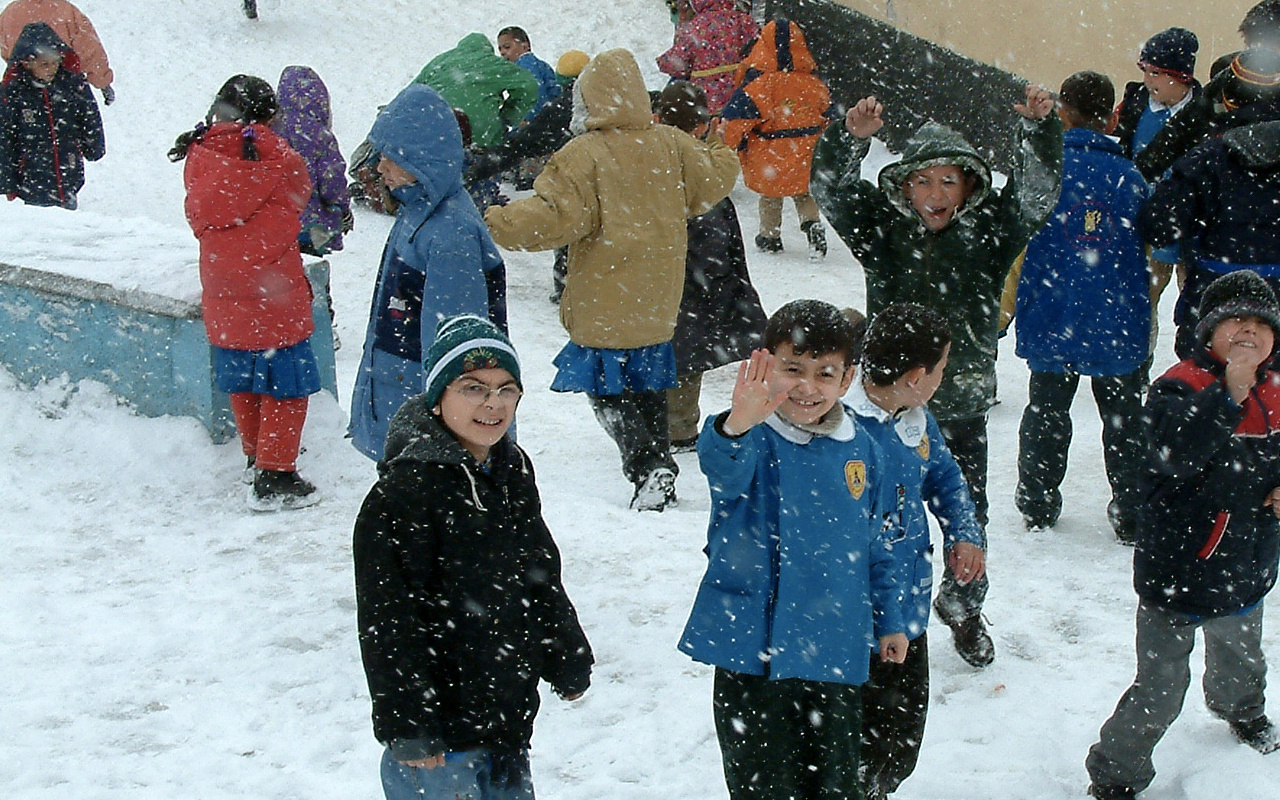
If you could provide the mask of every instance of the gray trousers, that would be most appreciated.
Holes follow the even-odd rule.
[[[1151,753],[1180,712],[1191,677],[1189,660],[1197,628],[1202,629],[1205,645],[1205,667],[1203,687],[1207,705],[1215,715],[1231,723],[1251,722],[1264,714],[1266,665],[1261,644],[1263,612],[1262,603],[1247,615],[1208,619],[1200,619],[1140,603],[1137,613],[1136,634],[1137,674],[1133,683],[1119,701],[1112,717],[1101,727],[1100,740],[1089,751],[1085,764],[1094,785],[1105,787],[1129,787],[1137,793],[1148,787],[1156,775]]]

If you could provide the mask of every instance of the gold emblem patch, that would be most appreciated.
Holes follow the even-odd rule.
[[[925,434],[922,438],[917,448],[917,452],[923,460],[928,461],[930,455],[931,447],[927,434]]]
[[[845,474],[847,485],[852,496],[856,499],[860,500],[866,489],[867,479],[866,464],[862,461],[848,461],[845,466]]]

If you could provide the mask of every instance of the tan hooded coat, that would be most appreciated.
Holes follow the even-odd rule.
[[[575,84],[585,110],[585,132],[557,151],[534,184],[535,196],[487,211],[486,220],[496,243],[508,249],[546,250],[569,245],[568,270],[560,317],[574,344],[592,348],[629,349],[664,343],[672,339],[682,293],[687,245],[686,219],[707,212],[730,192],[738,175],[737,154],[720,144],[702,142],[677,129],[652,123],[649,99],[638,65],[630,52],[620,49],[603,52],[590,62]]]

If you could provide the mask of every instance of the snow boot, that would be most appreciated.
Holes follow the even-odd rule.
[[[1088,791],[1089,795],[1097,800],[1134,800],[1136,793],[1134,789],[1124,786],[1103,786],[1096,784],[1091,784]]]
[[[698,437],[694,436],[689,438],[677,439],[671,439],[671,454],[678,454],[696,452],[697,448]]]
[[[1252,721],[1244,723],[1231,723],[1231,728],[1233,733],[1239,741],[1264,754],[1268,754],[1280,749],[1280,732],[1265,714]]]
[[[941,602],[942,597],[934,600],[933,607],[939,618],[951,629],[955,648],[960,657],[973,667],[982,668],[991,664],[995,659],[994,645],[988,633],[980,612],[967,616],[962,616],[949,604]]]
[[[255,20],[258,19],[257,0],[243,0],[243,10],[247,18],[251,20]]]
[[[246,466],[241,477],[241,483],[248,485],[252,485],[256,477],[256,468],[255,464],[256,460],[256,456],[246,456]]]
[[[671,469],[660,467],[649,472],[637,485],[630,504],[630,509],[638,511],[653,511],[660,512],[676,503],[675,474]]]
[[[253,511],[268,512],[304,508],[319,503],[320,497],[314,485],[299,476],[296,471],[278,471],[262,469],[258,470],[249,493],[248,504]]]
[[[815,261],[825,259],[827,252],[827,246],[824,227],[818,220],[803,222],[800,227],[806,235],[808,241],[809,257],[811,261]]]
[[[783,251],[783,245],[780,237],[769,237],[759,233],[755,238],[755,245],[761,252],[772,253],[778,253]]]

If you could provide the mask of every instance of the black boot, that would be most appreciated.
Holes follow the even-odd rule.
[[[303,508],[318,503],[320,498],[314,485],[301,478],[296,471],[279,471],[262,469],[257,471],[249,496],[249,505],[252,510],[264,512]]]
[[[935,600],[933,607],[938,616],[952,631],[954,647],[961,658],[973,667],[982,668],[991,664],[995,659],[994,645],[987,631],[980,612],[967,616],[957,615],[949,605]]]
[[[257,0],[243,0],[243,9],[246,17],[252,20],[258,19],[257,4]]]
[[[777,253],[783,251],[783,245],[780,237],[770,237],[760,234],[755,237],[755,244],[760,251],[770,253]]]
[[[827,246],[824,227],[818,220],[804,222],[800,225],[801,229],[806,235],[808,242],[810,260],[820,260],[825,258],[827,254]]]

